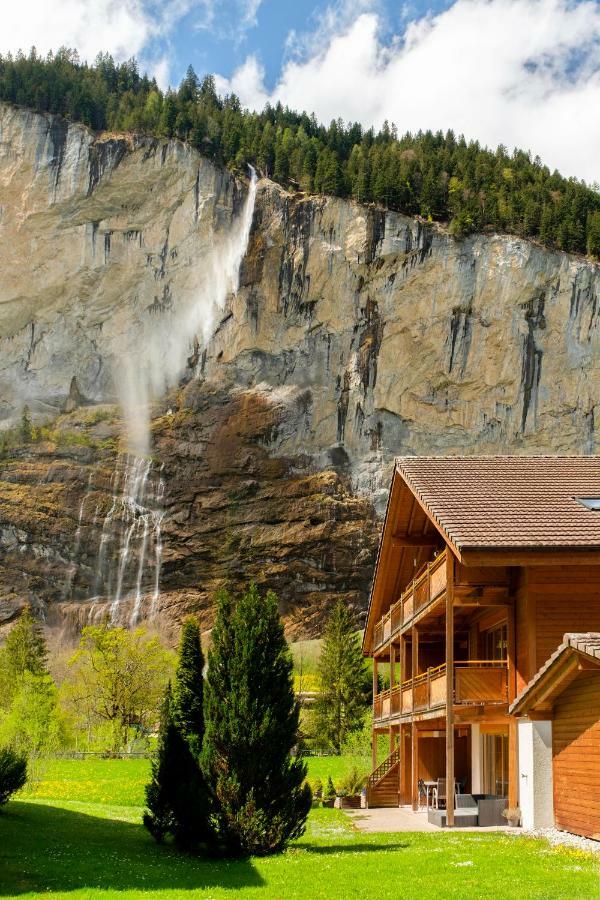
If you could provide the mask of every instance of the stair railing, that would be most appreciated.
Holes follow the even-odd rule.
[[[401,748],[397,747],[371,774],[368,781],[369,787],[374,787],[390,770],[395,765],[400,762],[400,749]]]

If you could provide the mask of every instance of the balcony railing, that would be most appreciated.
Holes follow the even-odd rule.
[[[445,706],[447,693],[447,671],[446,664],[433,668],[414,679],[410,679],[381,692],[374,697],[373,716],[375,720],[393,718],[413,713],[433,710]],[[508,665],[506,661],[496,660],[470,660],[454,662],[453,705],[488,705],[504,704],[508,702]]]
[[[412,581],[397,601],[375,626],[374,633],[374,648],[377,648],[386,642],[419,612],[444,591],[446,584],[446,551],[444,550],[436,559],[427,564],[425,571],[417,578]]]

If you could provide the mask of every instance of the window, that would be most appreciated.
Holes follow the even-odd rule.
[[[600,498],[590,497],[575,497],[576,502],[583,506],[589,510],[594,511],[600,511]]]
[[[482,734],[483,754],[482,765],[483,773],[483,789],[486,794],[499,797],[506,797],[508,793],[508,734]]]
[[[484,658],[487,660],[507,660],[507,655],[508,633],[506,623],[484,632],[485,646],[485,654]]]

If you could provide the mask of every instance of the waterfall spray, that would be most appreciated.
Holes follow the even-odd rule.
[[[226,234],[216,232],[207,251],[196,261],[198,288],[187,297],[179,297],[171,308],[155,315],[148,311],[137,326],[123,329],[124,341],[114,373],[125,421],[128,452],[119,456],[111,482],[112,499],[102,525],[97,557],[93,594],[95,601],[102,597],[109,599],[111,621],[122,621],[121,605],[125,599],[131,604],[130,624],[135,624],[141,616],[145,598],[149,599],[149,614],[152,618],[158,610],[163,545],[162,528],[165,512],[163,505],[165,486],[162,472],[153,465],[150,454],[150,404],[178,383],[190,359],[197,359],[199,346],[206,343],[213,332],[217,313],[224,307],[228,294],[237,290],[241,263],[247,249],[255,203],[257,179],[255,171],[251,168],[250,186],[241,213],[235,218]],[[81,528],[82,503],[78,532]]]

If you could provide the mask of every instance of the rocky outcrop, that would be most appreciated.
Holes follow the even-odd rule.
[[[594,453],[598,438],[600,269],[589,262],[506,236],[478,235],[459,242],[437,225],[345,201],[289,194],[266,180],[259,184],[249,245],[241,269],[239,290],[230,296],[207,346],[190,334],[189,372],[154,411],[153,451],[165,482],[160,609],[165,622],[177,621],[186,610],[199,610],[208,628],[214,589],[252,577],[277,589],[290,634],[317,635],[328,603],[342,595],[364,612],[392,456],[401,453]],[[166,312],[194,290],[208,249],[229,226],[246,192],[243,184],[177,142],[95,135],[52,118],[0,106],[0,255],[4,275],[0,288],[0,404],[7,423],[27,401],[38,423],[49,420],[45,431],[0,463],[0,615],[8,620],[25,597],[37,602],[54,621],[79,623],[106,610],[103,594],[91,605],[101,520],[109,509],[120,427],[115,407],[114,366],[123,334],[140,322],[159,329]],[[129,598],[118,613],[127,619]]]

